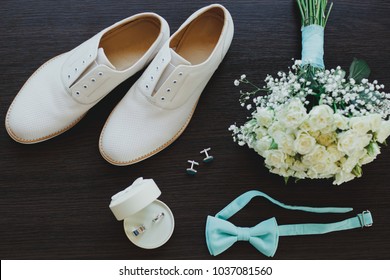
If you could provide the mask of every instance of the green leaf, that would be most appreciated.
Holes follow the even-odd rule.
[[[294,182],[296,183],[300,181],[301,180],[303,180],[299,178],[295,178]]]
[[[360,165],[356,165],[352,171],[351,173],[355,175],[357,178],[358,176],[358,178],[362,176],[362,169]]]
[[[367,146],[366,150],[367,148],[367,152],[369,156],[371,156],[375,153],[374,152],[373,142],[369,142],[371,143]]]
[[[363,60],[354,58],[354,59],[350,67],[350,71],[349,76],[350,80],[352,78],[358,83],[360,83],[362,79],[368,78],[371,72],[371,71],[367,63]]]
[[[272,142],[269,149],[274,150],[274,149],[278,149],[278,145],[274,140],[273,138],[272,141]]]

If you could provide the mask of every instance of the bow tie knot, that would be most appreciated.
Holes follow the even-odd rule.
[[[237,227],[237,241],[249,241],[251,236],[250,233],[250,228],[246,227]]]

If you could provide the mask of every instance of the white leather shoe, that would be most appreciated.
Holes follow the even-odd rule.
[[[110,163],[116,165],[129,165],[143,160],[164,149],[180,136],[188,124],[193,114],[200,96],[207,83],[223,59],[232,41],[234,30],[232,18],[227,9],[217,3],[203,8],[192,14],[162,48],[140,78],[115,108],[109,117],[101,133],[99,146],[102,156]]]
[[[169,27],[166,21],[158,15],[153,13],[141,13],[125,19],[103,30],[73,50],[55,57],[44,64],[30,77],[15,98],[8,111],[5,122],[7,132],[17,142],[28,144],[40,142],[56,136],[73,127],[87,112],[91,108],[112,90],[122,82],[146,66],[169,38]]]

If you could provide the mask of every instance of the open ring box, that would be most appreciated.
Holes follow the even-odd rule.
[[[146,249],[153,249],[161,246],[167,242],[173,233],[174,227],[174,217],[169,207],[164,203],[157,199],[162,193],[153,179],[144,179],[140,177],[133,182],[133,184],[124,190],[112,196],[109,207],[118,221],[124,220],[124,229],[129,240],[137,246]],[[141,227],[141,231],[137,230]]]

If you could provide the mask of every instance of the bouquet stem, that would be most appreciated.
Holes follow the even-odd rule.
[[[317,25],[325,27],[329,16],[333,6],[333,1],[327,11],[328,0],[297,0],[298,5],[301,13],[302,23],[302,27],[313,25]]]
[[[328,8],[328,0],[297,0],[298,5],[301,13],[302,27],[302,66],[308,65],[309,67],[313,67],[317,69],[324,69],[325,67],[323,59],[324,53],[324,30],[331,10],[333,6],[332,2]]]

